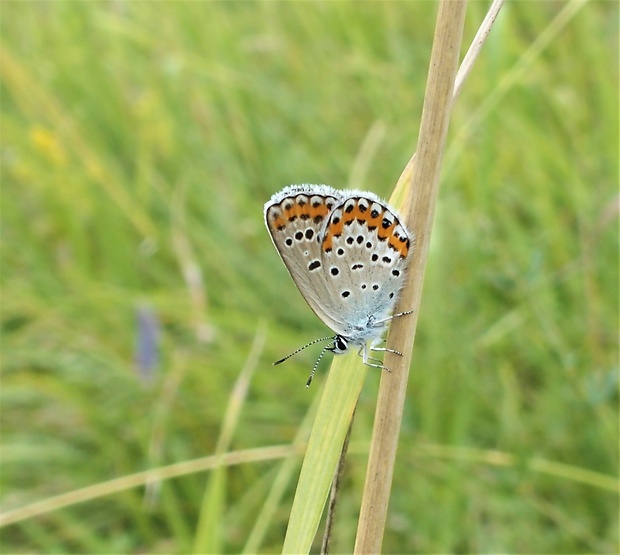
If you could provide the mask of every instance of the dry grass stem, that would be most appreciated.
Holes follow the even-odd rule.
[[[386,352],[385,364],[393,370],[382,375],[364,492],[354,553],[380,553],[381,549],[401,421],[425,268],[435,208],[441,163],[446,137],[460,50],[466,7],[466,1],[443,0],[440,5],[420,130],[416,167],[408,188],[408,201],[403,210],[407,225],[416,234],[416,251],[409,270],[405,287],[396,312],[414,310],[413,316],[395,319],[390,330],[388,347],[402,352],[402,357]]]

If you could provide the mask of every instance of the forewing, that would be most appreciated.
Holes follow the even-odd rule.
[[[288,187],[276,194],[265,206],[265,222],[274,244],[292,278],[303,297],[312,309],[322,321],[337,333],[344,333],[343,322],[338,313],[328,302],[333,297],[329,290],[332,285],[327,275],[322,248],[324,231],[330,215],[336,206],[342,202],[342,193],[327,186],[305,186],[301,185]]]

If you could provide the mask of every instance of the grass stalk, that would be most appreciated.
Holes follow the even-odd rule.
[[[354,553],[380,553],[381,549],[403,410],[426,263],[438,190],[441,162],[445,144],[466,10],[466,2],[445,0],[440,3],[420,130],[415,172],[405,171],[401,179],[408,181],[407,200],[403,210],[405,221],[416,237],[416,251],[409,270],[405,287],[395,312],[414,310],[413,316],[395,319],[390,330],[387,347],[402,352],[402,357],[386,352],[385,364],[393,371],[382,375],[365,484]]]

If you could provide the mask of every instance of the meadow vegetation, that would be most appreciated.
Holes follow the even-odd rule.
[[[223,553],[280,551],[302,453],[237,463],[213,481],[205,470],[112,493],[104,491],[107,480],[210,455],[292,444],[321,390],[326,364],[321,365],[310,390],[303,387],[319,350],[308,349],[279,367],[270,364],[304,343],[329,333],[301,299],[272,245],[262,221],[263,203],[286,184],[305,182],[366,189],[387,197],[415,148],[436,11],[432,2],[4,2],[0,13],[2,317],[2,511],[5,515],[56,495],[101,483],[103,491],[84,501],[16,519],[1,530],[3,552],[90,553],[185,553],[206,546]],[[618,5],[614,2],[581,2],[571,17],[554,28],[565,2],[508,2],[454,109],[423,296],[384,547],[385,553],[610,553],[618,551]],[[333,540],[334,553],[352,550],[380,372],[370,370],[359,402]],[[486,3],[470,2],[464,44],[466,48],[486,10]],[[290,468],[276,507],[265,505],[284,464]],[[250,380],[246,395],[236,396],[233,388],[243,369]],[[240,402],[238,418],[226,417],[233,402]],[[548,45],[531,47],[551,32]]]

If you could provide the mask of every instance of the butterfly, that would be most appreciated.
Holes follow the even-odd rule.
[[[321,341],[332,340],[322,351],[306,384],[310,385],[319,362],[326,350],[340,355],[356,345],[365,365],[385,368],[379,361],[370,356],[370,351],[388,351],[378,347],[390,319],[412,313],[409,311],[392,315],[414,247],[413,235],[402,222],[397,212],[373,193],[356,190],[337,190],[327,185],[290,185],[271,197],[264,207],[265,222],[274,245],[302,296],[321,321],[333,330],[335,335],[315,340],[274,363],[279,364],[309,346]]]

